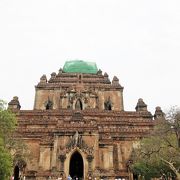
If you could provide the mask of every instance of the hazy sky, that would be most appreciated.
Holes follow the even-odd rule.
[[[0,77],[1,81],[0,92],[0,98],[9,102],[15,95],[19,97],[22,109],[33,109],[33,104],[35,91],[34,86],[39,82],[39,78],[45,73],[49,79],[51,72],[58,72],[59,68],[63,67],[65,60],[70,60],[79,59],[96,62],[98,67],[104,72],[108,73],[111,79],[115,75],[119,78],[122,86],[124,86],[124,98],[125,110],[134,110],[137,102],[138,98],[143,98],[149,109],[153,114],[155,106],[160,106],[165,110],[174,105],[180,105],[180,45],[180,0],[0,0]]]

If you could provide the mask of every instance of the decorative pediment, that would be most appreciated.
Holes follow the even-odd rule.
[[[77,130],[73,137],[70,138],[68,143],[67,143],[65,147],[66,149],[67,154],[69,152],[73,149],[75,148],[79,148],[81,150],[85,153],[89,155],[92,155],[93,153],[94,148],[93,146],[91,147],[88,146],[82,138],[82,137],[78,132]]]
[[[74,94],[74,99],[80,99],[78,98],[82,99],[85,99],[85,94],[81,92],[78,92]]]

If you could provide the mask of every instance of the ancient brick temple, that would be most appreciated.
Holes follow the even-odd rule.
[[[36,91],[33,110],[20,110],[20,103],[16,96],[9,104],[9,108],[16,112],[18,122],[17,137],[22,138],[27,145],[32,157],[26,163],[26,167],[22,173],[21,167],[15,166],[15,175],[16,177],[23,173],[26,178],[26,180],[30,180],[67,179],[69,174],[72,178],[78,177],[78,179],[133,179],[133,176],[129,170],[128,165],[133,146],[135,146],[138,139],[146,135],[153,126],[153,117],[151,113],[147,111],[147,106],[142,99],[139,99],[134,111],[125,111],[123,104],[123,87],[120,85],[119,80],[115,75],[111,83],[107,73],[103,74],[101,70],[98,70],[96,64],[82,61],[67,61],[64,66],[57,74],[54,71],[48,81],[45,74],[40,78],[40,82],[36,86]],[[156,113],[158,117],[159,108]]]

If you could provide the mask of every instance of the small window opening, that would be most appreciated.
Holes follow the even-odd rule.
[[[110,96],[108,100],[104,102],[104,106],[105,110],[112,110],[112,103],[110,99]]]
[[[50,110],[53,109],[53,105],[52,101],[48,100],[45,106],[46,110]]]
[[[83,106],[81,100],[79,98],[76,102],[75,107],[76,110],[83,110]]]

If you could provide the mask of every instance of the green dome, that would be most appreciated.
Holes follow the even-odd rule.
[[[73,60],[71,61],[66,61],[64,67],[63,66],[63,71],[67,73],[80,73],[95,74],[99,71],[98,70],[95,62],[88,62],[81,60]]]

